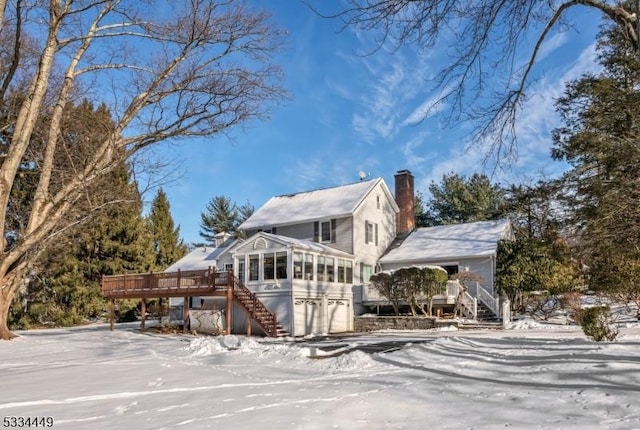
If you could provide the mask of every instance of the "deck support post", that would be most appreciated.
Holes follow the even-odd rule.
[[[232,285],[233,280],[229,276],[227,280],[226,309],[226,334],[229,335],[231,334],[232,316],[233,292]]]
[[[189,317],[189,297],[184,297],[183,306],[183,333],[187,333],[188,331]]]
[[[251,316],[247,311],[246,313],[247,320],[246,325],[246,334],[247,336],[251,336]]]
[[[111,299],[110,302],[110,331],[113,331],[114,327],[115,313],[115,299]]]
[[[146,303],[144,298],[141,298],[141,312],[140,310],[141,316],[141,326],[140,328],[142,332],[144,332],[146,327],[145,326],[147,313],[146,308]]]

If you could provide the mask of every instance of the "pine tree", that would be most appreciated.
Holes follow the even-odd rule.
[[[239,226],[248,218],[252,215],[255,209],[253,205],[248,202],[239,207],[227,197],[223,196],[216,196],[211,198],[206,207],[205,212],[201,212],[201,222],[200,224],[201,230],[199,234],[210,243],[214,243],[216,234],[225,232],[236,235]]]
[[[640,148],[637,143],[640,132],[640,90],[640,64],[630,41],[624,37],[619,28],[612,26],[601,31],[598,45],[599,61],[603,68],[600,73],[587,75],[568,84],[564,95],[556,105],[565,126],[555,130],[553,157],[568,162],[572,167],[563,178],[566,187],[571,219],[583,260],[589,268],[587,280],[590,288],[618,295],[627,300],[634,300],[640,305],[640,205]]]
[[[469,179],[462,175],[452,173],[448,175],[443,175],[442,182],[439,184],[434,181],[430,184],[429,189],[431,196],[427,204],[428,210],[423,218],[434,225],[441,224],[453,224],[496,219],[503,215],[504,190],[498,185],[492,184],[487,176],[483,174],[473,174]]]
[[[152,271],[155,265],[151,237],[141,213],[142,201],[136,186],[132,181],[128,165],[123,162],[88,189],[85,196],[70,213],[78,223],[73,227],[59,231],[55,241],[37,255],[31,263],[29,281],[24,291],[17,295],[9,320],[14,327],[24,327],[32,325],[70,325],[79,323],[87,318],[100,316],[107,304],[99,289],[102,275]],[[58,187],[63,178],[83,168],[87,157],[94,146],[100,142],[113,126],[108,109],[102,104],[96,108],[86,100],[75,106],[67,106],[63,120],[65,133],[60,146],[51,187]],[[36,186],[29,181],[39,167],[38,163],[26,160],[24,164],[24,175],[19,187],[12,190],[11,202],[12,218],[11,231],[20,236]],[[42,154],[32,153],[35,160]]]
[[[34,266],[34,273],[24,294],[18,297],[17,302],[23,305],[13,307],[10,322],[14,328],[47,325],[76,325],[87,319],[101,316],[107,310],[107,302],[100,291],[101,275],[148,272],[153,269],[155,264],[152,236],[142,215],[142,200],[134,183],[130,182],[125,165],[111,175],[110,187],[121,196],[122,203],[107,206],[86,223],[82,223],[52,246]],[[135,307],[135,303],[122,302],[120,311],[125,313],[128,307]]]
[[[165,192],[160,188],[152,202],[150,212],[147,219],[153,238],[153,242],[155,257],[155,266],[156,270],[162,270],[175,262],[185,255],[187,248],[180,237],[179,226],[175,227],[173,219],[170,212],[170,205]]]

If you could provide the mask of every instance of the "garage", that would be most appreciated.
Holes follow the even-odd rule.
[[[295,321],[294,336],[301,336],[322,333],[338,333],[350,331],[351,327],[351,300],[347,299],[305,298],[296,298],[294,301],[294,311]]]
[[[294,300],[294,336],[302,336],[315,333],[322,333],[322,299],[316,298],[298,298]]]
[[[350,301],[346,299],[331,299],[327,301],[328,329],[329,333],[338,333],[345,332],[350,330],[350,320],[351,310]]]

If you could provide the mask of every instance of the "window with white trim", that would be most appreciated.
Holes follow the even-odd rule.
[[[314,256],[311,254],[305,254],[304,269],[304,279],[309,280],[313,280],[314,278],[313,265],[314,267]]]
[[[317,259],[316,271],[317,273],[317,280],[320,281],[324,281],[325,279],[325,257],[323,256],[318,256]]]
[[[329,282],[335,282],[335,262],[334,258],[330,257],[326,257],[326,277],[325,279]]]
[[[293,255],[293,278],[296,279],[303,279],[303,254],[300,252],[294,252]]]
[[[370,282],[370,278],[373,274],[374,268],[372,265],[369,265],[361,263],[360,266],[361,270],[360,274],[362,284],[363,283],[368,283]]]
[[[259,262],[260,256],[257,254],[253,254],[249,255],[249,281],[255,281],[259,280]]]
[[[376,245],[377,247],[378,243],[378,224],[376,223],[372,223],[368,221],[365,221],[365,243],[367,244],[372,243]]]
[[[320,234],[321,242],[331,242],[332,236],[331,222],[329,221],[325,221],[320,223]]]

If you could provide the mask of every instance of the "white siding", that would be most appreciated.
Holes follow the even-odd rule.
[[[362,203],[354,213],[353,222],[353,254],[357,256],[359,262],[370,265],[375,265],[378,259],[392,242],[396,236],[396,213],[394,209],[394,204],[389,200],[388,196],[384,191],[380,183],[373,188]],[[365,223],[367,222],[377,225],[378,238],[376,246],[375,240],[371,243],[365,243]],[[359,280],[359,267],[355,271]],[[380,205],[378,205],[378,196],[380,200]]]

